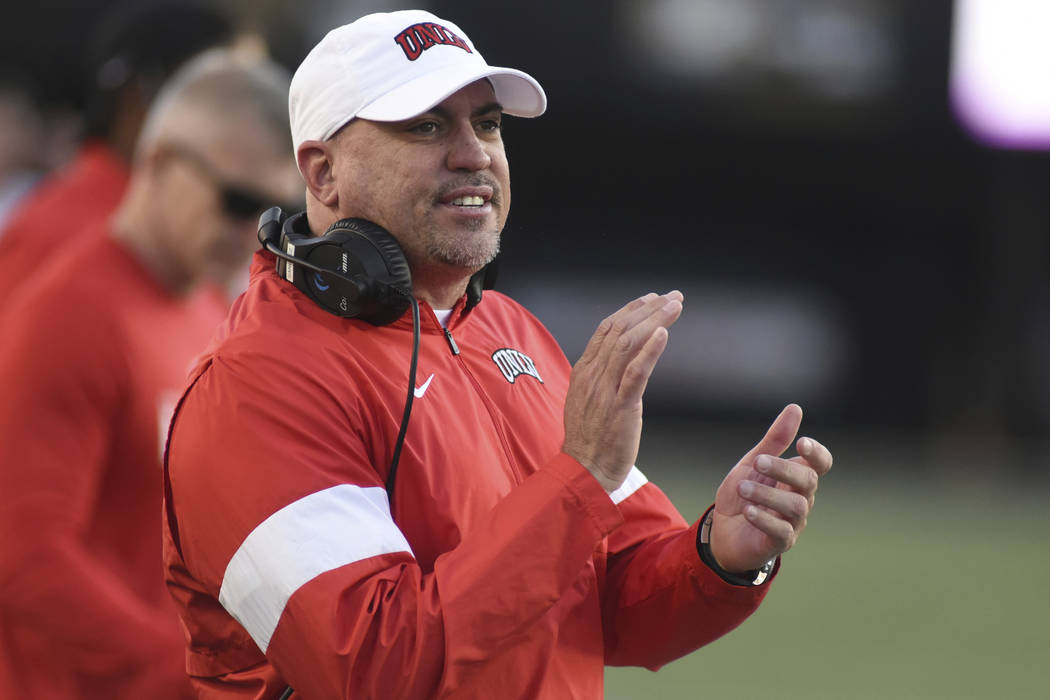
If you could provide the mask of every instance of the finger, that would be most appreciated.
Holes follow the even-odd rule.
[[[793,529],[797,531],[803,528],[809,513],[810,503],[804,495],[793,491],[788,491],[748,480],[743,480],[738,487],[741,497],[753,504],[762,506],[774,512],[792,525]]]
[[[803,495],[808,499],[812,498],[818,488],[818,474],[809,464],[796,458],[788,459],[777,458],[769,455],[759,455],[755,460],[755,469],[763,475],[785,485],[794,491]]]
[[[744,510],[744,514],[749,523],[762,532],[773,542],[777,553],[783,553],[792,547],[797,534],[791,524],[771,512],[756,505],[748,505]]]
[[[610,352],[614,350],[626,335],[639,333],[638,328],[660,313],[669,302],[682,302],[682,296],[680,292],[675,291],[664,295],[649,294],[642,298],[643,303],[635,306],[629,305],[613,316],[611,324],[602,344]],[[650,332],[642,331],[646,340]]]
[[[579,361],[586,364],[592,362],[600,350],[606,339],[613,331],[614,326],[622,321],[624,317],[646,305],[659,297],[654,293],[649,293],[630,302],[606,318],[601,322],[589,341]]]
[[[648,295],[642,298],[642,304],[626,307],[602,324],[602,337],[595,337],[594,351],[574,369],[574,375],[585,374],[586,378],[578,380],[596,387],[604,386],[611,390],[610,397],[618,397],[626,369],[647,344],[656,328],[671,326],[682,313],[682,293],[672,292],[662,296]],[[641,376],[636,375],[631,383],[634,387],[640,379],[642,391],[653,368],[644,364],[632,371],[642,369]],[[659,357],[662,347],[655,357]]]
[[[625,406],[641,400],[652,372],[659,358],[666,347],[668,339],[668,332],[665,327],[657,327],[639,353],[626,368],[618,390],[618,397]]]
[[[781,412],[773,422],[760,442],[745,455],[744,461],[751,461],[760,454],[780,455],[790,446],[798,431],[802,418],[802,409],[796,404],[789,404]]]
[[[652,337],[657,328],[668,328],[675,323],[682,313],[681,301],[674,299],[668,300],[664,297],[659,297],[655,306],[648,306],[638,312],[645,312],[645,316],[640,318],[634,327],[615,338],[609,338],[603,351],[607,351],[605,371],[614,376],[617,386],[622,380],[623,374],[630,362],[635,359]]]
[[[833,461],[833,457],[829,449],[814,439],[807,437],[803,437],[798,440],[796,444],[796,448],[799,453],[819,476],[823,476],[831,469]]]

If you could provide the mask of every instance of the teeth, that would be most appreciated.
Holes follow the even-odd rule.
[[[451,204],[458,206],[482,206],[484,203],[484,199],[480,196],[463,196],[452,200]]]

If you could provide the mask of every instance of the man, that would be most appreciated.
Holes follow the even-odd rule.
[[[53,136],[47,133],[45,125],[48,121],[58,121],[49,114],[50,108],[44,106],[40,93],[28,75],[4,66],[0,62],[0,240],[2,240],[4,223],[11,212],[33,187],[49,165],[44,148]]]
[[[226,52],[203,55],[182,69],[155,102],[142,133],[127,191],[111,221],[72,244],[66,256],[42,272],[26,270],[0,324],[0,494],[0,698],[190,698],[182,640],[162,578],[160,528],[162,438],[186,373],[221,319],[192,292],[203,282],[221,282],[246,263],[255,244],[255,223],[265,201],[286,200],[301,190],[301,181],[287,155],[287,73],[271,64],[244,65]]]
[[[805,524],[819,476],[832,466],[829,451],[808,437],[798,441],[799,458],[779,459],[795,437],[802,411],[790,405],[720,486],[713,509],[691,527],[634,465],[640,439],[642,394],[682,306],[682,294],[645,295],[604,320],[574,368],[539,322],[507,297],[491,291],[480,296],[471,279],[496,255],[510,202],[509,169],[499,130],[504,113],[535,117],[545,110],[545,95],[531,76],[487,65],[460,27],[419,10],[367,16],[327,34],[293,76],[290,98],[293,144],[308,189],[306,213],[284,223],[318,237],[346,217],[366,218],[388,230],[402,247],[422,314],[417,381],[410,380],[413,323],[408,313],[386,326],[329,313],[286,278],[306,274],[319,291],[339,281],[290,262],[278,276],[273,254],[257,252],[252,281],[196,370],[172,425],[167,463],[166,554],[170,587],[189,635],[189,669],[203,698],[278,698],[289,685],[302,698],[602,698],[603,664],[661,666],[739,625],[763,598],[778,555],[790,548]],[[398,444],[407,387],[415,395],[404,440]]]
[[[228,43],[234,34],[230,19],[215,9],[184,2],[124,3],[99,21],[86,63],[90,66],[84,139],[71,163],[38,183],[11,213],[0,234],[0,266],[19,273],[0,276],[0,314],[29,270],[36,270],[84,230],[100,231],[95,224],[111,215],[127,187],[129,162],[148,107],[162,85],[183,63],[204,50]]]

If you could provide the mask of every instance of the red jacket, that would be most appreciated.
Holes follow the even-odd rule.
[[[0,698],[62,699],[79,698],[187,698],[192,693],[183,668],[182,639],[173,607],[163,584],[161,550],[161,439],[189,368],[221,319],[215,307],[173,298],[124,247],[93,228],[49,268],[26,275],[0,322],[0,630]]]
[[[259,253],[254,261],[251,287],[236,303],[218,341],[202,362],[174,420],[168,459],[170,479],[166,556],[170,586],[189,636],[188,666],[204,698],[275,698],[290,683],[301,698],[602,698],[603,664],[658,667],[728,632],[755,610],[767,588],[731,587],[702,564],[696,549],[696,525],[689,527],[661,491],[636,470],[612,499],[576,461],[561,453],[563,404],[571,368],[556,342],[536,319],[502,294],[491,292],[468,314],[460,301],[444,332],[430,308],[422,304],[422,335],[414,405],[398,472],[392,518],[384,486],[405,399],[411,347],[411,317],[381,328],[329,315],[275,275],[272,255]]]

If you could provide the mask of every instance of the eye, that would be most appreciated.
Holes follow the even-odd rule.
[[[496,118],[484,119],[478,122],[477,128],[481,131],[487,133],[493,133],[501,131],[502,127],[502,122],[501,117],[494,117]]]
[[[436,133],[439,129],[439,125],[436,121],[430,120],[426,120],[415,124],[410,127],[409,131],[416,134],[425,135]]]

